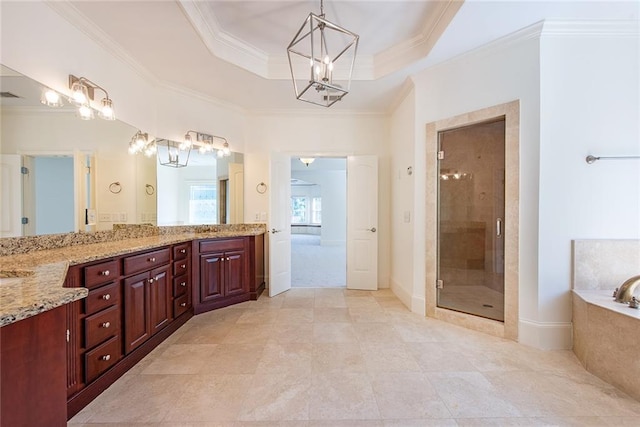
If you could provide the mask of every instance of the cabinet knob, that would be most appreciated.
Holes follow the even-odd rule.
[[[109,361],[111,357],[110,354],[105,355],[101,356],[101,360],[105,361]]]
[[[100,275],[104,276],[108,276],[110,275],[110,271],[109,270],[105,270],[105,271],[100,272]]]
[[[156,260],[156,258],[154,257],[152,257],[147,260],[150,262],[155,262]]]
[[[230,259],[231,258],[227,257],[226,260],[229,261]]]
[[[181,268],[185,269],[186,268],[186,264],[182,264],[181,267]]]
[[[154,278],[150,278],[149,281],[150,285],[151,284],[154,282]]]
[[[182,249],[181,248],[180,253],[185,254],[186,254],[186,249]]]
[[[109,300],[111,298],[110,294],[104,294],[103,296],[102,294],[102,299],[105,300]]]
[[[188,303],[184,302],[179,305],[182,307],[186,307],[186,304]]]
[[[109,323],[108,321],[103,323],[102,322],[101,327],[105,328],[109,328],[111,326],[110,321]]]
[[[184,287],[186,287],[186,282],[181,282],[181,286]]]

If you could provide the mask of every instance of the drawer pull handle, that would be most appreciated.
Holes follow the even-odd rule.
[[[110,275],[110,271],[109,270],[105,270],[105,271],[100,272],[100,275],[104,276],[108,276]]]
[[[185,254],[186,254],[186,249],[182,249],[181,248],[180,253]]]
[[[154,257],[152,257],[147,260],[150,262],[155,262],[156,260],[156,258]]]
[[[186,287],[186,282],[182,282],[181,285],[182,287]]]
[[[182,264],[181,267],[181,268],[185,269],[186,268],[186,264]]]
[[[102,299],[105,300],[109,300],[111,298],[110,294],[104,294],[103,296],[102,294]]]
[[[184,302],[179,305],[182,307],[186,307],[186,302]]]
[[[107,321],[107,322],[102,323],[101,326],[103,328],[109,328],[111,326],[110,322]]]
[[[111,356],[112,355],[109,354],[101,356],[101,360],[105,361],[109,361],[111,357]]]

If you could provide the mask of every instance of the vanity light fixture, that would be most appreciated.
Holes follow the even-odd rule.
[[[287,52],[294,89],[297,99],[314,104],[329,107],[349,93],[359,38],[358,35],[335,24],[325,19],[323,0],[320,0],[320,15],[310,13],[287,48]],[[339,59],[340,67],[336,67]]]
[[[184,148],[189,147],[197,147],[200,154],[203,154],[216,152],[217,157],[221,158],[230,156],[231,152],[227,141],[224,137],[202,133],[196,131],[190,130],[185,134],[184,141],[180,146]],[[219,149],[214,144],[214,138],[224,141]],[[195,135],[195,140],[192,135]]]
[[[41,101],[42,104],[52,107],[59,107],[63,106],[62,99],[59,93],[49,88],[44,88],[42,92]]]
[[[101,105],[98,116],[106,120],[115,120],[115,116],[113,107],[113,103],[105,89],[91,81],[83,77],[77,77],[69,74],[69,87],[71,91],[69,101],[78,107],[78,114],[81,119],[88,120],[94,117],[93,110],[90,105],[90,101],[94,100],[94,94],[96,89],[103,91],[105,96],[101,101]]]
[[[315,161],[315,158],[311,157],[303,157],[299,158],[299,160],[308,167],[309,165]]]
[[[129,143],[129,148],[128,150],[130,154],[134,154],[143,153],[146,157],[151,157],[156,154],[157,150],[155,139],[150,140],[149,135],[138,130]]]

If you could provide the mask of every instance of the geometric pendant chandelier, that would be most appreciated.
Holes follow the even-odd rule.
[[[341,99],[349,92],[359,37],[358,35],[335,24],[325,19],[323,0],[320,1],[321,12],[319,16],[311,12],[294,37],[287,49],[289,64],[295,92],[297,99],[314,104],[329,107]]]

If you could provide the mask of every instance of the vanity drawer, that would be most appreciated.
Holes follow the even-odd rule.
[[[84,286],[87,288],[92,288],[109,282],[120,276],[119,264],[117,260],[113,260],[85,267],[84,268]]]
[[[146,271],[168,263],[170,258],[170,249],[168,248],[158,250],[124,258],[124,274],[128,276],[140,272]]]
[[[86,370],[85,375],[87,384],[92,381],[105,371],[115,364],[121,358],[121,340],[119,336],[115,336],[96,348],[90,351],[85,353],[85,364]]]
[[[183,244],[177,245],[173,247],[173,259],[176,260],[186,259],[188,258],[190,254],[191,245],[190,243],[187,243]]]
[[[173,279],[173,297],[178,297],[182,295],[187,291],[189,283],[188,280],[188,275],[181,275],[183,276],[175,277]]]
[[[215,252],[234,250],[245,250],[245,242],[244,238],[238,238],[236,239],[226,239],[202,241],[200,242],[199,247],[200,253]]]
[[[85,300],[85,310],[86,314],[90,315],[110,306],[120,304],[120,286],[119,282],[113,282],[111,283],[91,290]]]
[[[106,309],[93,315],[89,316],[84,319],[85,339],[85,348],[91,348],[100,343],[106,339],[118,334],[120,329],[120,311],[118,306],[114,306]]]
[[[187,258],[182,260],[174,261],[173,266],[173,275],[176,276],[184,274],[187,274],[190,270],[190,262]]]
[[[185,294],[175,299],[174,300],[174,318],[178,317],[179,316],[187,311],[189,307],[189,297],[188,293],[185,293]]]

